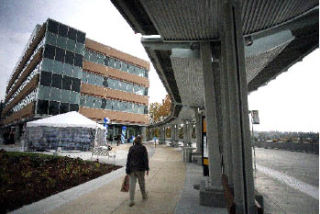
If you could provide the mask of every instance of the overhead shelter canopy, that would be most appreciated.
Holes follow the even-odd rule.
[[[166,122],[175,119],[183,108],[196,107],[203,108],[204,103],[203,90],[202,66],[196,52],[199,47],[199,42],[208,40],[212,41],[219,40],[222,36],[220,30],[221,16],[220,1],[214,0],[205,0],[201,1],[189,0],[176,1],[138,0],[131,1],[121,0],[111,0],[136,33],[144,35],[142,42],[162,82],[173,101],[172,115]],[[242,33],[244,38],[246,73],[249,93],[272,80],[311,52],[319,46],[319,0],[291,0],[275,1],[263,0],[259,1],[249,0],[242,0],[241,14],[242,22]],[[158,39],[153,35],[159,35]]]
[[[36,127],[40,126],[53,127],[75,127],[90,128],[94,129],[98,128],[101,129],[105,129],[105,127],[86,117],[79,113],[75,111],[71,111],[73,112],[68,112],[66,113],[53,116],[33,121],[27,123],[27,127]]]

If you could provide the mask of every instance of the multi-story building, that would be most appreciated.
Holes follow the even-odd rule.
[[[2,112],[1,126],[12,132],[13,126],[18,136],[25,122],[40,118],[72,111],[78,111],[82,114],[102,124],[105,118],[109,118],[111,122],[108,133],[110,138],[121,134],[122,126],[127,126],[127,137],[141,133],[143,128],[148,122],[147,108],[148,104],[148,89],[149,85],[148,74],[150,64],[146,61],[86,38],[85,33],[49,18],[44,24],[37,25],[22,55],[9,80],[6,90],[5,105]]]

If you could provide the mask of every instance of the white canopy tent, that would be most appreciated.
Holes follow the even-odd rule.
[[[106,128],[103,126],[77,112],[74,111],[33,121],[26,123],[26,146],[30,149],[42,150],[49,149],[57,149],[57,147],[68,150],[88,150],[95,146],[102,145],[106,143],[106,139],[105,134]]]
[[[105,127],[86,117],[79,113],[75,111],[71,111],[73,112],[68,112],[66,113],[53,116],[33,121],[27,123],[27,127],[45,126],[50,127],[81,127],[90,128],[97,129],[95,128],[105,129]]]

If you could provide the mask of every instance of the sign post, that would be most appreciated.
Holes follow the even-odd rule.
[[[208,164],[209,166],[208,153],[208,147],[206,138],[207,126],[205,116],[203,116],[202,119],[202,151],[202,158],[203,172],[203,176],[209,176],[209,171]]]

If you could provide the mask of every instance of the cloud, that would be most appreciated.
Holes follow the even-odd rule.
[[[16,65],[19,58],[21,56],[25,46],[31,34],[27,33],[15,32],[10,30],[4,29],[3,28],[0,32],[0,72],[1,75],[0,80],[0,100],[4,99],[6,86],[10,76],[12,73],[15,66]]]

